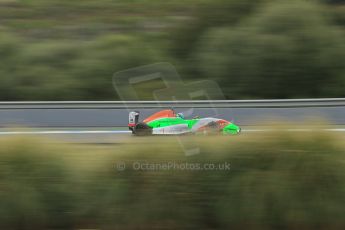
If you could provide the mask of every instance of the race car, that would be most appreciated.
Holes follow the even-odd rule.
[[[185,119],[183,113],[177,113],[172,109],[168,109],[157,112],[140,122],[139,121],[139,111],[134,111],[129,113],[129,121],[128,126],[134,135],[171,135],[192,134],[196,134],[200,133],[207,134],[238,134],[241,132],[241,128],[233,123],[223,119],[213,118],[209,117],[205,118],[194,117],[193,119]]]

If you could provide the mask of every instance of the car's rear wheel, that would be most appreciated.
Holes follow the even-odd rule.
[[[141,123],[143,122],[136,124],[135,128],[133,133],[138,136],[144,136],[151,135],[152,133],[152,128],[150,127],[145,123]]]

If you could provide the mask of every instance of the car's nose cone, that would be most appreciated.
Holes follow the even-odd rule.
[[[232,123],[229,124],[223,128],[223,133],[226,134],[237,134],[241,132],[241,128],[236,125]]]

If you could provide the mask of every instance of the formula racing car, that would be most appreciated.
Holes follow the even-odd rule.
[[[193,119],[185,119],[183,113],[175,113],[175,111],[171,109],[160,111],[139,122],[139,112],[135,111],[129,113],[129,121],[128,126],[134,135],[172,135],[200,133],[209,134],[240,134],[241,128],[233,123],[223,119],[213,118],[209,117],[205,118],[194,117]]]

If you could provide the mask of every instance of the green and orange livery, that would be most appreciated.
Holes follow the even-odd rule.
[[[196,117],[192,119],[185,119],[183,114],[178,113],[176,114],[174,110],[169,109],[160,111],[139,122],[139,112],[129,112],[129,122],[128,126],[132,133],[138,135],[177,135],[181,134],[204,133],[211,133],[230,134],[234,135],[240,133],[241,129],[237,125],[233,123],[223,119],[207,117],[208,118],[202,118]]]

